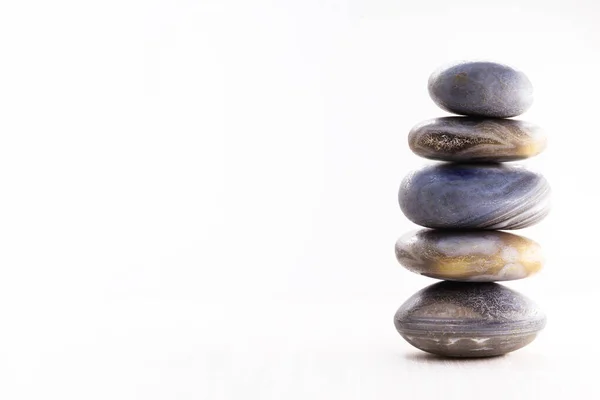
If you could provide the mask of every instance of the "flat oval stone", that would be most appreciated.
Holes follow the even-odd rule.
[[[417,224],[425,227],[447,229],[519,229],[533,225],[541,220],[548,214],[550,207],[550,188],[545,178],[541,175],[516,166],[508,166],[501,164],[444,164],[430,165],[411,173],[402,181],[399,192],[399,203],[401,209],[408,219]]]
[[[545,316],[535,303],[519,293],[496,283],[469,283],[444,281],[427,287],[412,296],[397,311],[394,318],[395,327],[402,337],[415,347],[427,352],[439,355],[453,357],[484,357],[501,355],[521,348],[532,342],[545,325],[546,321]]]
[[[542,267],[544,261],[541,248],[535,241],[521,236],[499,231],[455,231],[423,229],[417,232],[405,235],[396,242],[395,249],[396,257],[399,263],[411,271],[422,275],[438,279],[473,282],[488,282],[513,280],[525,278],[539,271]]]
[[[520,115],[530,107],[533,101],[533,86],[525,74],[507,65],[491,62],[479,62],[463,62],[439,69],[430,76],[428,84],[429,93],[434,102],[443,109],[449,112],[462,115],[505,118]]]
[[[545,135],[537,125],[525,121],[506,119],[465,117],[444,117],[425,121],[413,127],[408,136],[409,145],[412,151],[421,157],[438,160],[458,162],[504,162],[524,159],[537,155],[545,149],[547,140]]]

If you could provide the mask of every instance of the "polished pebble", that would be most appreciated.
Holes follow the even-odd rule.
[[[533,341],[538,333],[545,325],[546,319],[542,311],[530,300],[516,291],[495,283],[472,283],[444,281],[427,287],[416,293],[399,308],[394,317],[395,326],[400,335],[412,345],[424,351],[439,355],[453,357],[483,357],[501,355],[521,348]]]
[[[425,227],[447,229],[519,229],[533,225],[541,220],[548,214],[550,207],[550,187],[543,176],[519,167],[500,164],[450,164],[442,163],[425,167],[411,173],[402,181],[399,192],[399,203],[401,209],[408,219],[417,224]]]
[[[546,136],[539,127],[534,124],[518,120],[490,118],[460,117],[444,117],[425,121],[413,127],[408,136],[409,146],[414,153],[422,157],[438,160],[460,162],[504,162],[525,159],[541,153],[546,148]]]
[[[509,66],[497,63],[480,61],[478,62],[463,62],[439,69],[430,76],[428,86],[430,96],[438,106],[449,112],[462,115],[505,118],[520,115],[530,107],[533,101],[533,86],[525,74]]]
[[[525,278],[539,271],[542,267],[544,260],[542,254],[541,247],[531,239],[501,231],[455,231],[423,229],[417,232],[405,235],[396,242],[395,251],[398,262],[412,272],[437,279],[472,282],[488,282],[513,280]]]

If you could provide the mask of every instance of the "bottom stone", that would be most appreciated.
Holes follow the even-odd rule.
[[[427,287],[409,298],[398,310],[394,319],[396,328],[403,338],[412,345],[424,351],[442,356],[457,357],[484,357],[501,355],[521,348],[532,342],[545,325],[546,318],[539,308],[529,299],[515,291],[495,283],[469,283],[444,281]]]
[[[493,336],[477,336],[453,335],[433,336],[414,334],[412,335],[401,333],[402,337],[415,347],[426,352],[447,357],[489,357],[502,355],[520,349],[533,341],[536,337],[538,333],[530,333],[521,335],[517,334]]]

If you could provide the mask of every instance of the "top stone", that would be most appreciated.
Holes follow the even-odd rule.
[[[436,70],[430,77],[428,84],[429,93],[434,102],[443,109],[452,113],[471,116],[504,118],[517,116],[525,112],[531,105],[533,101],[533,86],[525,74],[506,65],[490,62],[463,62]]]

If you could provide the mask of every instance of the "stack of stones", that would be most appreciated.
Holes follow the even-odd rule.
[[[540,246],[531,239],[502,231],[530,227],[548,214],[550,188],[544,177],[521,167],[503,163],[527,158],[540,153],[546,146],[546,136],[535,124],[507,118],[521,115],[533,102],[532,84],[523,73],[506,65],[489,62],[466,62],[443,68],[431,74],[428,85],[430,95],[436,104],[448,112],[465,116],[436,118],[416,125],[409,134],[409,146],[415,154],[430,159],[443,161],[412,172],[400,183],[399,200],[401,209],[408,219],[428,229],[405,235],[398,240],[395,247],[397,260],[410,271],[443,281],[427,287],[415,294],[400,307],[394,318],[396,330],[412,345],[424,351],[444,356],[463,357],[495,356],[519,349],[532,341],[545,324],[545,315],[532,301],[515,291],[493,282],[525,278],[541,269],[543,262]]]

